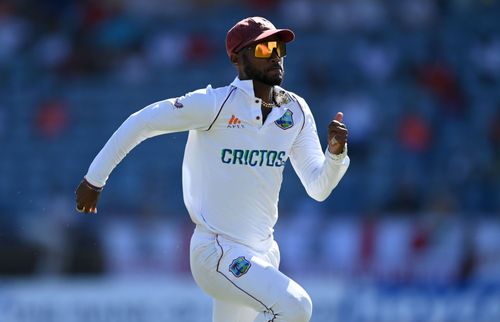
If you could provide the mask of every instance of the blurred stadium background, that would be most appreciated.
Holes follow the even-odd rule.
[[[224,52],[225,31],[245,16],[260,15],[296,32],[297,40],[289,45],[284,86],[306,98],[314,113],[324,146],[325,127],[337,111],[343,111],[350,131],[351,168],[327,202],[317,203],[308,198],[290,166],[286,168],[276,235],[282,250],[282,270],[306,286],[316,307],[312,322],[355,321],[373,322],[412,321],[500,321],[500,2],[495,0],[332,0],[247,0],[243,1],[205,0],[1,0],[0,13],[0,322],[69,322],[210,321],[210,300],[193,283],[188,266],[188,243],[192,227],[182,201],[181,169],[185,132],[154,138],[137,147],[114,172],[103,193],[98,216],[81,216],[74,211],[73,192],[99,149],[129,114],[157,100],[178,96],[206,85],[222,86],[231,82],[236,75]]]

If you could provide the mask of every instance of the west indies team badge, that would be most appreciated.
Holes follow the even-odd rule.
[[[284,130],[291,128],[294,124],[293,117],[293,113],[291,110],[287,110],[282,117],[275,121],[275,124],[279,127]]]
[[[245,274],[247,273],[251,266],[251,263],[243,256],[241,256],[233,260],[229,267],[230,272],[236,277],[240,277]]]

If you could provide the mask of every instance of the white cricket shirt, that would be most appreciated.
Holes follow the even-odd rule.
[[[133,114],[119,127],[93,161],[85,177],[92,185],[104,186],[108,177],[116,165],[124,158],[127,153],[143,140],[161,134],[189,130],[183,164],[183,189],[184,201],[193,222],[215,233],[224,235],[228,238],[249,245],[265,241],[272,237],[274,226],[277,220],[277,207],[285,162],[290,158],[293,167],[309,195],[319,201],[326,199],[348,169],[349,161],[345,147],[343,155],[335,156],[322,150],[313,117],[307,104],[302,98],[277,86],[274,90],[280,106],[273,109],[262,125],[261,100],[255,97],[252,80],[241,80],[237,78],[228,86],[217,88],[208,87],[187,94],[181,97],[169,99],[154,103]]]

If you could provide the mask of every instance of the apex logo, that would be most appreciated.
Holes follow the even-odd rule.
[[[244,128],[244,126],[245,125],[241,124],[241,120],[234,115],[232,115],[232,116],[228,122],[227,128]]]

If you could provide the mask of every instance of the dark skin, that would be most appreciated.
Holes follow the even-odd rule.
[[[273,103],[273,87],[281,84],[284,76],[284,69],[283,58],[279,58],[275,49],[270,58],[256,58],[254,54],[255,46],[250,46],[244,48],[237,53],[231,55],[231,60],[238,71],[239,79],[244,80],[252,79],[255,97],[259,98],[264,102],[269,103]],[[76,189],[76,207],[77,211],[87,213],[97,213],[97,203],[102,189],[92,185],[84,178]],[[331,153],[336,155],[341,154],[347,141],[348,131],[346,127],[342,122],[343,116],[343,112],[338,112],[334,120],[331,121],[328,127],[328,149]],[[273,108],[267,108],[267,107],[261,106],[263,119],[263,123]],[[278,39],[268,38],[267,40],[280,40]]]

